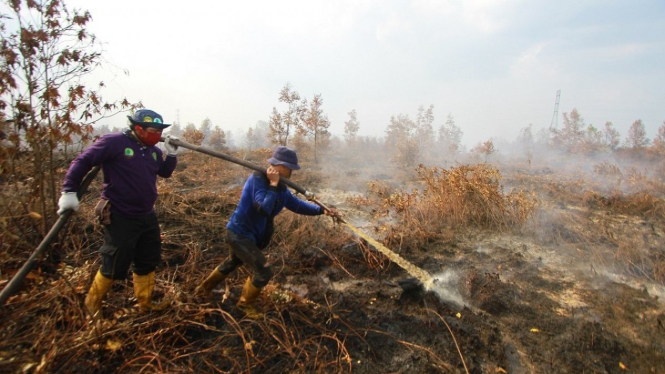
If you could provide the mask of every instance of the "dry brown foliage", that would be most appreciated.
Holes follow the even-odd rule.
[[[661,284],[665,283],[665,258],[661,249],[664,244],[660,238],[660,228],[665,220],[665,204],[653,187],[661,183],[631,166],[623,170],[614,164],[604,162],[593,166],[594,179],[588,180],[578,173],[564,174],[543,173],[534,175],[515,173],[510,175],[511,182],[529,186],[550,203],[538,211],[534,226],[535,234],[544,244],[568,247],[573,256],[581,255],[593,262],[620,274],[628,274]],[[620,187],[630,192],[621,192]]]
[[[607,213],[603,215],[594,215],[591,220],[594,224],[584,229],[588,233],[599,233],[589,241],[588,248],[593,249],[592,254],[597,261],[621,273],[630,273],[649,280],[656,283],[665,284],[665,256],[662,251],[662,242],[657,228],[665,221],[665,203],[662,199],[657,198],[646,192],[625,195],[618,193],[607,196],[591,191],[587,191],[582,199],[586,206]],[[610,253],[596,249],[599,244],[609,242],[613,245],[614,250]],[[642,227],[642,232],[637,233],[632,229],[621,229],[622,226],[627,227]]]
[[[427,168],[422,166],[418,168],[419,177],[426,183],[422,202],[444,219],[455,225],[470,225],[490,229],[503,230],[522,226],[534,211],[536,204],[535,197],[520,190],[505,194],[501,183],[501,175],[497,168],[485,164],[475,166],[465,165],[448,170],[435,168]]]
[[[97,182],[60,240],[61,261],[43,261],[0,311],[0,372],[188,373],[193,372],[260,373],[344,373],[397,372],[403,356],[433,372],[462,372],[468,362],[471,372],[479,372],[491,344],[477,338],[500,339],[492,318],[466,310],[461,320],[434,300],[435,309],[425,311],[420,304],[394,299],[389,284],[405,272],[371,247],[325,217],[306,217],[285,212],[276,218],[276,234],[266,252],[276,274],[257,302],[267,315],[263,321],[249,321],[233,309],[249,271],[242,266],[219,287],[210,303],[195,303],[191,296],[195,286],[229,255],[225,240],[225,224],[234,208],[249,170],[193,153],[183,153],[172,179],[160,181],[157,209],[163,232],[164,264],[158,269],[156,296],[176,299],[166,312],[141,315],[135,309],[131,280],[116,282],[103,306],[105,322],[96,326],[87,321],[81,305],[99,261],[96,250],[101,243],[100,227],[92,223],[92,207],[100,189]],[[580,255],[623,273],[665,283],[665,265],[660,236],[663,219],[662,201],[647,193],[605,195],[594,183],[582,181],[577,175],[509,174],[510,184],[524,186],[547,198],[546,205],[532,194],[520,191],[503,193],[502,174],[488,165],[464,166],[450,169],[418,168],[418,189],[403,190],[387,182],[371,181],[368,195],[347,199],[347,203],[372,214],[373,236],[410,260],[409,251],[428,250],[425,257],[440,255],[433,250],[462,251],[455,245],[459,235],[481,231],[497,236],[534,235],[547,247]],[[324,181],[323,172],[306,165],[294,176],[302,186],[311,187],[308,181]],[[1,253],[3,282],[21,263],[20,256]],[[485,274],[480,285],[510,285]],[[270,153],[264,150],[246,156],[263,163]],[[333,288],[361,284],[338,292]],[[600,271],[598,265],[585,271]],[[642,231],[624,230],[630,226]],[[465,256],[476,256],[472,249]]]
[[[535,210],[537,202],[534,195],[520,190],[504,194],[501,184],[501,176],[498,170],[486,164],[465,165],[450,169],[428,168],[422,165],[417,168],[418,178],[424,185],[423,192],[414,189],[409,192],[402,190],[395,190],[386,184],[376,181],[369,183],[368,190],[382,200],[382,211],[396,214],[397,224],[389,226],[386,244],[401,247],[406,246],[414,248],[433,241],[449,239],[454,231],[460,231],[469,227],[500,231],[518,229],[524,225]]]
[[[585,205],[596,208],[600,208],[609,210],[616,214],[621,214],[639,216],[649,220],[651,218],[660,220],[665,219],[665,202],[661,199],[654,196],[646,192],[642,192],[626,195],[619,193],[615,193],[611,195],[607,196],[601,194],[593,191],[586,191],[582,198]]]
[[[66,249],[62,261],[49,268],[43,264],[30,275],[16,295],[11,296],[1,312],[4,323],[0,345],[0,371],[44,373],[66,370],[71,372],[130,373],[193,372],[332,373],[353,372],[352,351],[368,350],[367,334],[394,341],[410,350],[421,350],[437,361],[436,366],[449,367],[435,352],[381,330],[371,330],[346,317],[349,311],[340,309],[338,300],[329,299],[327,290],[311,289],[290,282],[294,276],[314,276],[325,268],[327,278],[338,280],[371,274],[384,274],[392,267],[388,260],[325,217],[308,217],[285,212],[276,219],[276,233],[266,255],[273,266],[275,276],[258,301],[259,306],[269,312],[266,319],[258,322],[242,318],[233,308],[248,272],[243,266],[228,278],[221,292],[215,291],[213,303],[200,304],[191,299],[193,288],[229,255],[225,240],[225,225],[237,202],[244,180],[250,172],[227,163],[190,153],[181,155],[178,167],[172,178],[160,181],[157,209],[163,232],[163,265],[157,272],[156,298],[169,297],[174,299],[172,307],[163,313],[139,314],[135,307],[131,280],[115,282],[103,306],[104,319],[102,323],[94,323],[87,319],[82,304],[99,261],[96,249],[101,243],[101,228],[93,222],[93,200],[82,201],[82,208],[74,217],[59,245]],[[95,197],[99,194],[98,180],[92,187]],[[4,262],[4,266],[14,267],[21,264]]]

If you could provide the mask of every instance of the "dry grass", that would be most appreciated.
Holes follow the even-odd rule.
[[[106,305],[106,319],[99,325],[88,322],[80,305],[81,293],[74,285],[81,284],[85,276],[79,273],[76,284],[66,280],[62,277],[37,295],[24,295],[21,300],[13,300],[9,307],[21,309],[3,328],[4,339],[0,344],[0,364],[5,372],[58,372],[67,367],[67,372],[106,372],[131,373],[228,372],[252,372],[281,373],[285,371],[308,373],[313,372],[339,373],[350,372],[352,367],[343,336],[334,329],[343,319],[332,310],[332,306],[321,306],[298,297],[273,285],[266,292],[266,298],[282,294],[282,301],[273,304],[274,312],[265,320],[258,322],[242,319],[215,305],[201,306],[180,301],[174,304],[168,312],[141,316],[119,300],[131,290],[116,291],[109,301],[123,308]],[[171,283],[162,278],[158,281],[162,285]],[[334,325],[329,322],[332,317],[338,320]],[[162,277],[170,277],[168,270]],[[360,336],[360,332],[350,332]]]
[[[159,183],[160,199],[156,207],[163,233],[163,266],[157,270],[156,298],[171,297],[175,301],[167,312],[140,315],[135,308],[131,280],[115,282],[103,306],[104,322],[96,325],[87,319],[82,304],[100,260],[95,249],[101,244],[101,228],[93,223],[92,208],[95,202],[85,201],[67,228],[66,234],[57,246],[64,248],[62,260],[49,269],[42,263],[24,282],[23,287],[7,301],[1,312],[5,323],[0,331],[0,371],[41,373],[66,371],[71,372],[128,373],[242,372],[283,373],[332,373],[353,372],[352,351],[363,346],[367,328],[345,318],[336,303],[328,300],[325,293],[316,294],[318,302],[293,290],[288,281],[292,276],[314,274],[323,267],[337,269],[341,277],[355,278],[355,274],[383,274],[390,266],[389,261],[337,226],[327,217],[307,217],[285,212],[276,219],[276,233],[266,254],[274,268],[275,276],[260,298],[259,306],[270,311],[264,320],[256,322],[242,318],[233,308],[248,272],[243,266],[226,280],[224,297],[215,292],[215,303],[201,305],[190,300],[194,287],[228,256],[228,250],[224,242],[226,222],[237,202],[247,171],[192,154],[182,156],[174,178]],[[349,243],[356,243],[358,255],[338,250]]]
[[[382,207],[376,211],[394,216],[395,222],[384,229],[389,233],[384,241],[389,246],[417,248],[432,242],[450,240],[456,233],[471,227],[487,230],[497,231],[516,230],[523,226],[536,209],[537,203],[534,195],[520,190],[504,194],[499,170],[485,164],[479,165],[465,165],[448,170],[421,166],[416,169],[419,179],[423,185],[423,192],[413,188],[410,192],[393,189],[385,183],[376,181],[369,183],[368,190],[382,201]]]
[[[613,194],[609,196],[605,196],[593,191],[587,191],[583,196],[582,200],[584,204],[590,207],[611,211],[614,214],[622,214],[641,217],[645,219],[665,220],[665,203],[662,199],[655,197],[649,193],[645,192],[640,192],[626,195],[618,193]]]
[[[622,170],[616,165],[605,162],[594,166],[592,180],[578,174],[511,174],[511,183],[530,186],[540,196],[541,204],[532,228],[535,236],[543,243],[549,246],[567,247],[577,256],[583,254],[584,260],[608,269],[613,273],[626,274],[665,285],[665,256],[662,251],[665,244],[662,239],[665,220],[665,202],[652,187],[660,183],[631,167]],[[631,192],[622,192],[620,187]]]
[[[619,273],[630,274],[656,283],[665,284],[665,255],[662,250],[665,243],[662,239],[663,232],[662,228],[665,221],[665,203],[662,199],[657,198],[646,192],[625,195],[618,193],[606,196],[588,190],[583,199],[584,205],[600,212],[590,216],[593,224],[583,229],[587,232],[596,234],[595,240],[590,241],[590,247],[595,248],[593,255],[595,260]],[[610,253],[600,248],[607,248],[599,245],[610,242],[612,250]]]
[[[167,312],[141,315],[135,310],[131,281],[116,282],[104,305],[105,323],[96,327],[87,320],[81,306],[99,260],[95,251],[101,240],[100,228],[92,223],[93,196],[98,196],[98,183],[55,248],[60,251],[60,261],[43,261],[0,312],[3,325],[0,331],[0,372],[188,373],[192,372],[331,373],[358,372],[359,364],[352,359],[362,351],[372,352],[368,336],[373,334],[411,351],[423,352],[437,372],[455,372],[453,347],[430,346],[391,334],[392,329],[368,325],[368,316],[358,312],[362,305],[342,306],[323,289],[300,291],[292,283],[293,277],[325,277],[345,279],[389,277],[395,266],[382,255],[335,224],[327,217],[305,217],[286,212],[278,217],[276,234],[267,253],[276,275],[260,298],[259,305],[268,312],[266,319],[258,322],[244,319],[233,309],[248,271],[241,267],[225,283],[222,291],[216,291],[213,303],[200,305],[190,299],[194,287],[229,255],[225,242],[225,224],[236,203],[248,170],[194,154],[181,155],[179,166],[172,180],[160,181],[157,211],[163,230],[164,265],[157,272],[157,296],[173,297],[176,301]],[[538,202],[532,193],[519,190],[504,193],[500,171],[485,165],[467,165],[447,170],[421,167],[417,169],[420,190],[401,190],[378,180],[369,184],[369,195],[346,200],[373,213],[378,222],[372,235],[381,237],[387,246],[398,251],[430,248],[430,244],[453,241],[467,230],[484,230],[498,233],[527,231],[550,243],[583,251],[589,258],[617,270],[665,284],[665,259],[662,253],[663,200],[643,191],[631,195],[605,194],[574,175],[560,178],[553,175],[511,175],[511,184],[525,186],[542,197]],[[5,241],[2,248],[15,248],[2,252],[3,280],[27,258],[35,240],[20,236],[25,243],[17,248]],[[315,170],[310,174],[303,170],[297,183],[321,181],[323,172]],[[15,221],[30,228],[30,216],[11,220],[12,231]],[[622,176],[646,183],[637,173],[623,172]],[[265,152],[253,156],[259,163],[266,158]],[[545,217],[555,207],[557,214]]]

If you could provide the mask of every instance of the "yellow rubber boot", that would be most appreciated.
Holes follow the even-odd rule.
[[[171,304],[171,300],[166,298],[157,304],[153,303],[151,298],[155,283],[155,273],[154,271],[146,275],[139,275],[135,273],[133,275],[134,290],[140,312],[155,311],[160,311],[165,309]]]
[[[247,318],[251,319],[256,320],[263,318],[263,314],[256,309],[253,304],[260,294],[261,289],[254,286],[251,281],[251,277],[249,277],[245,283],[242,292],[241,296],[237,304],[236,303],[236,308],[245,314]]]
[[[113,279],[103,276],[99,270],[94,279],[90,289],[85,299],[84,304],[89,314],[94,318],[102,316],[100,312],[103,299],[109,290],[113,282]]]
[[[196,287],[194,292],[194,296],[199,299],[205,300],[209,299],[211,293],[213,289],[227,278],[227,275],[223,274],[216,267],[210,274],[203,282],[203,283]]]

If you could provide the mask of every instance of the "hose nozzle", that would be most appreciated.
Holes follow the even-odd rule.
[[[309,200],[315,200],[316,198],[315,194],[309,191],[305,191],[305,197]]]

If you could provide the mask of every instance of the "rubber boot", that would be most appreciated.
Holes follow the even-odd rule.
[[[171,304],[171,300],[166,298],[157,304],[152,302],[152,294],[155,283],[155,273],[154,271],[146,275],[140,275],[133,273],[134,290],[140,312],[159,311],[166,309]]]
[[[90,289],[85,299],[84,304],[88,313],[94,318],[102,316],[100,312],[103,299],[109,290],[113,282],[113,279],[103,276],[99,270],[94,279]]]
[[[261,289],[256,287],[252,284],[251,277],[249,277],[245,283],[242,292],[241,296],[237,304],[236,303],[236,308],[245,314],[247,318],[251,319],[256,320],[263,318],[263,313],[259,312],[254,306],[254,302],[258,297],[260,295]]]
[[[196,287],[194,294],[195,298],[203,301],[208,300],[213,289],[227,278],[227,276],[219,271],[216,267],[210,274],[203,282],[203,283]]]

